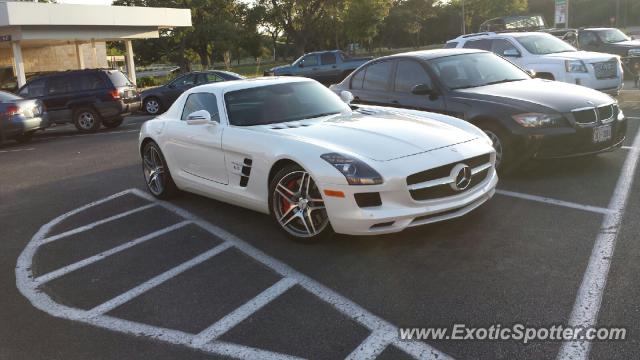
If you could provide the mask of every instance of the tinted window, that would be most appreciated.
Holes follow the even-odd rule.
[[[386,61],[382,62],[376,63],[367,67],[363,84],[363,89],[368,90],[386,90],[391,73],[393,63],[390,61]]]
[[[209,112],[213,121],[219,122],[219,118],[218,109],[216,98],[214,94],[208,93],[195,93],[189,95],[185,103],[181,118],[182,120],[186,120],[189,114],[201,110],[205,110]]]
[[[83,74],[78,78],[79,84],[79,90],[91,90],[102,89],[106,87],[105,83],[102,77],[98,74]]]
[[[194,85],[196,80],[196,76],[193,74],[189,74],[178,78],[172,82],[172,84],[179,87],[181,86]]]
[[[15,95],[7,92],[1,91],[0,92],[0,102],[3,102],[17,100],[21,99],[21,97]]]
[[[44,96],[45,83],[45,79],[39,79],[30,82],[24,87],[20,90],[19,95],[26,97],[39,97]]]
[[[541,34],[539,35],[530,35],[518,37],[516,39],[526,50],[533,54],[540,55],[565,52],[573,52],[577,51],[576,49],[567,43],[549,34]]]
[[[225,81],[221,77],[214,73],[208,73],[204,74],[200,74],[198,83],[209,83],[221,81]]]
[[[363,69],[359,71],[355,74],[354,75],[351,80],[351,89],[362,89],[363,82],[366,68],[363,68]]]
[[[317,55],[308,55],[303,58],[302,61],[304,64],[304,66],[314,66],[318,65],[318,59]]]
[[[225,100],[230,124],[237,126],[244,126],[261,125],[285,122],[319,117],[349,111],[349,107],[335,94],[324,86],[315,82],[306,81],[300,82],[285,83],[249,88],[225,93]]]
[[[404,60],[398,61],[395,80],[395,91],[398,92],[410,93],[414,86],[421,84],[426,84],[432,87],[430,78],[422,66],[417,61]]]
[[[463,47],[468,48],[484,50],[490,51],[491,49],[491,40],[489,39],[483,39],[479,40],[472,40],[465,43]]]
[[[597,37],[595,33],[591,32],[583,32],[585,33],[580,33],[579,37],[579,41],[580,45],[587,46],[598,43],[597,42]]]
[[[325,53],[321,55],[321,61],[322,65],[326,65],[335,64],[336,62],[336,58],[334,54],[332,53]]]
[[[444,48],[456,48],[458,44],[457,42],[449,42],[445,44]]]
[[[491,51],[497,54],[501,55],[505,55],[505,51],[509,50],[511,52],[515,51],[515,52],[519,53],[519,52],[515,46],[509,41],[505,39],[496,39],[491,42],[493,43],[492,44]]]
[[[53,77],[49,78],[48,91],[48,95],[53,95],[64,94],[70,91],[70,77]]]
[[[111,71],[106,71],[106,73],[112,83],[114,87],[122,87],[133,86],[132,82],[121,72],[117,70],[109,70]]]

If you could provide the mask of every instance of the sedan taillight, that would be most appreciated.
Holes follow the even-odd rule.
[[[19,106],[15,105],[11,104],[13,105],[8,105],[8,107],[6,109],[5,114],[10,117],[21,113],[21,110]]]

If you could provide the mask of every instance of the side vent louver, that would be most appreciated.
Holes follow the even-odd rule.
[[[248,184],[250,173],[251,173],[252,159],[246,158],[245,157],[243,164],[243,168],[242,166],[241,173],[240,186],[245,188]]]

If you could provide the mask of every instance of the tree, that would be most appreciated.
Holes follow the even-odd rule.
[[[364,43],[370,45],[373,39],[378,33],[379,28],[383,20],[388,16],[391,5],[391,0],[350,0],[346,6],[346,11],[344,17],[344,26],[346,34],[349,39]]]

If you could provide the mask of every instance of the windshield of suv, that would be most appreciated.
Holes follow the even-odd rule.
[[[230,125],[247,126],[279,123],[325,116],[350,111],[349,107],[336,95],[321,84],[311,81],[277,84],[232,91],[225,94],[225,99]]]
[[[436,74],[445,85],[452,90],[477,87],[506,82],[526,80],[531,78],[528,74],[508,61],[491,53],[476,53],[456,55],[430,60],[429,63]]]
[[[551,35],[545,34],[538,35],[531,35],[519,37],[515,37],[518,42],[529,52],[536,55],[541,55],[565,52],[575,52],[577,49],[565,42]]]
[[[601,40],[606,43],[616,43],[624,41],[628,41],[631,40],[630,38],[621,31],[617,29],[609,29],[605,30],[599,31],[597,33]]]

